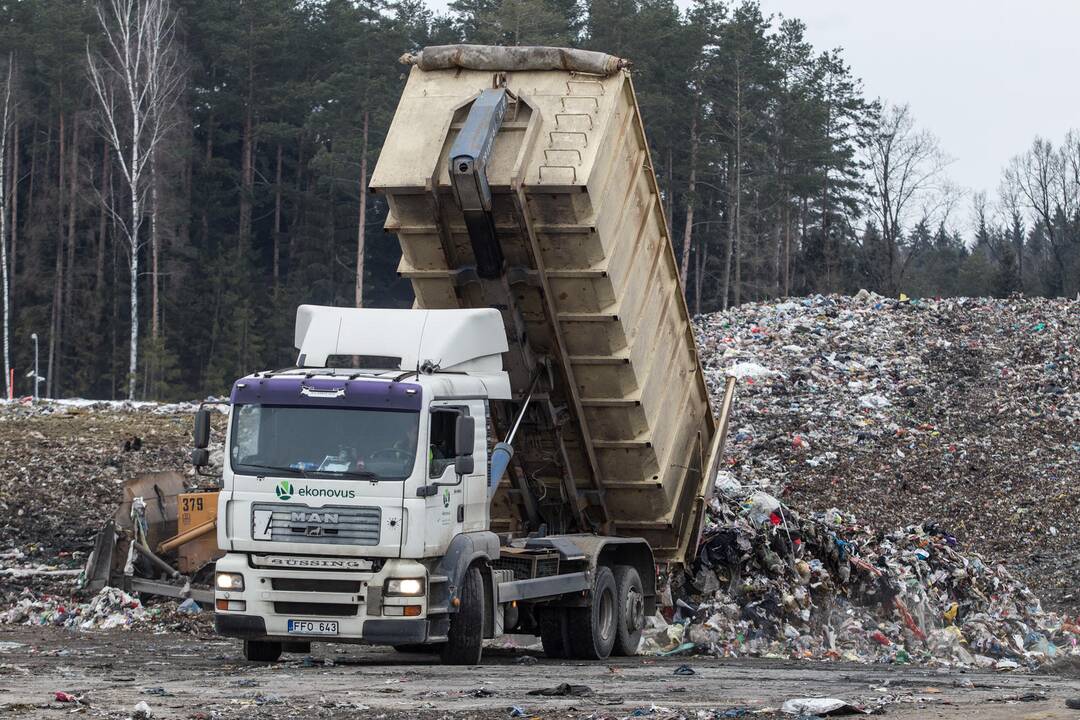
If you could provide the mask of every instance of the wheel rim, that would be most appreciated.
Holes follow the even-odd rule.
[[[628,632],[633,633],[640,629],[644,626],[644,606],[643,597],[639,589],[633,587],[629,589],[626,597],[624,611],[625,625]]]
[[[606,642],[613,635],[615,624],[615,600],[612,592],[609,591],[602,594],[599,606],[599,633],[602,640]]]

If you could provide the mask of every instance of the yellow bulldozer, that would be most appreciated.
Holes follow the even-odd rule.
[[[217,482],[205,477],[206,483],[193,485],[178,472],[156,472],[141,475],[125,483],[123,501],[112,518],[107,521],[99,533],[82,577],[81,589],[93,594],[106,586],[118,587],[126,591],[180,598],[191,598],[203,605],[211,606],[214,598],[211,586],[214,562],[222,553],[218,550],[216,528],[218,492]]]

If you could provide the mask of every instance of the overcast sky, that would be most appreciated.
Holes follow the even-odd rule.
[[[1003,164],[1026,148],[1037,134],[1059,142],[1069,127],[1080,127],[1080,87],[1077,82],[1077,33],[1080,28],[1080,2],[1073,0],[912,0],[889,2],[882,0],[761,0],[762,11],[798,17],[806,21],[808,38],[818,50],[841,46],[855,74],[863,79],[867,95],[896,103],[909,102],[917,122],[937,135],[945,152],[955,159],[948,174],[963,187],[995,193]]]
[[[760,0],[764,12],[802,18],[806,22],[808,38],[818,50],[841,47],[855,74],[863,79],[867,95],[895,103],[909,103],[918,123],[938,136],[944,151],[954,159],[948,173],[961,187],[995,193],[1003,164],[1024,150],[1037,134],[1058,142],[1070,127],[1080,127],[1080,88],[1077,82],[1077,37],[1080,30],[1080,0]],[[447,0],[428,0],[433,8],[444,11]],[[690,0],[677,0],[686,8]]]

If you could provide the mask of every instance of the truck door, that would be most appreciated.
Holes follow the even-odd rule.
[[[462,414],[469,414],[467,403],[451,401],[434,401],[430,407],[426,460],[427,483],[435,488],[435,492],[427,497],[426,508],[425,551],[430,552],[442,552],[455,535],[462,532],[465,509],[464,479],[458,476],[455,471],[454,452],[456,420]]]

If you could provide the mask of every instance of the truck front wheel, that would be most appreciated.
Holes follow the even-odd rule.
[[[281,642],[264,641],[244,640],[243,645],[243,653],[246,660],[253,662],[275,662],[280,658],[283,649]]]
[[[610,568],[602,566],[597,568],[590,604],[582,608],[568,608],[569,633],[572,652],[575,657],[592,660],[605,659],[611,654],[615,641],[619,616],[616,588],[614,576]]]
[[[615,566],[614,575],[616,588],[618,615],[616,637],[613,651],[614,655],[629,656],[636,655],[644,624],[644,597],[642,584],[639,573],[634,567],[626,565]]]
[[[446,643],[441,648],[439,653],[443,663],[457,665],[478,665],[481,659],[484,613],[485,605],[483,580],[478,567],[472,566],[465,573],[460,594],[460,605],[457,613],[452,616]]]

